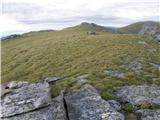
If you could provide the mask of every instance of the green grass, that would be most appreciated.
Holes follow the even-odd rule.
[[[107,32],[101,31],[95,27],[93,31],[97,31],[98,35],[87,35],[86,31],[91,30],[88,27],[84,29],[84,27],[80,28],[76,27],[71,28],[62,30],[63,31],[47,32],[35,32],[24,35],[22,38],[18,38],[14,40],[4,41],[2,43],[2,83],[7,82],[14,80],[19,81],[25,81],[34,82],[45,78],[51,76],[63,76],[67,78],[62,81],[58,81],[52,88],[53,97],[54,96],[58,95],[59,91],[64,88],[68,88],[66,91],[81,87],[77,82],[74,82],[76,76],[84,74],[89,74],[88,82],[97,88],[105,99],[109,99],[113,98],[112,94],[117,87],[125,85],[140,84],[148,83],[151,84],[153,83],[160,84],[160,80],[153,81],[152,78],[158,78],[159,72],[154,69],[149,63],[160,63],[160,56],[158,50],[159,47],[157,43],[143,38],[141,36],[129,34],[114,34]],[[127,64],[138,58],[141,59],[144,69],[138,73],[131,70],[126,70],[121,67],[124,63]],[[104,75],[103,71],[108,68],[117,69],[125,72],[127,76],[123,79],[114,78]],[[157,49],[157,52],[147,52],[148,49]],[[138,41],[144,41],[148,44],[138,44]]]

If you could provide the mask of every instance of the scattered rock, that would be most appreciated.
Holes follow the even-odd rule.
[[[146,52],[154,53],[157,52],[157,49],[153,48],[148,48],[150,49],[146,49]]]
[[[8,89],[14,89],[19,88],[23,86],[28,85],[28,82],[23,81],[17,82],[19,81],[12,81],[7,85]]]
[[[158,69],[156,70],[160,71],[160,64],[149,63],[154,67],[156,68],[154,69]]]
[[[65,79],[62,77],[49,77],[47,78],[43,81],[50,83],[48,84],[52,84],[52,83],[57,81],[60,80]]]
[[[154,85],[144,85],[140,86],[125,86],[121,88],[121,89],[117,91],[117,95],[123,102],[127,102],[132,104],[134,106],[138,106],[143,107],[145,104],[143,103],[147,103],[148,106],[149,105],[160,106],[160,86]]]
[[[109,70],[105,70],[104,73],[107,75],[112,77],[123,78],[125,77],[125,74],[124,73],[117,70],[107,69]]]
[[[87,34],[90,35],[96,35],[97,33],[93,31],[88,31]]]
[[[86,79],[89,75],[88,74],[84,74],[84,75],[79,76],[76,78],[81,79]]]
[[[72,120],[124,120],[124,115],[120,113],[106,101],[102,99],[100,95],[98,93],[96,89],[95,90],[92,86],[85,84],[87,85],[82,86],[81,89],[77,90],[75,90],[65,95],[65,99],[67,106],[69,119]]]
[[[138,44],[146,45],[147,43],[144,41],[138,41]]]
[[[150,110],[152,109],[142,109],[135,112],[139,115],[137,116],[140,116],[142,120],[160,120],[160,109]]]
[[[138,72],[138,71],[143,69],[143,67],[142,63],[138,60],[134,60],[126,64],[122,65],[122,68],[125,68],[127,70],[132,70],[136,72]]]
[[[159,43],[160,41],[160,34],[159,34],[155,36],[156,39]]]
[[[2,109],[0,115],[0,117],[8,117],[23,113],[31,111],[44,107],[48,106],[51,100],[50,93],[50,91],[48,83],[47,83],[43,82],[45,83],[40,83],[30,84],[16,89],[12,89],[12,92],[10,94],[4,95],[6,96],[2,98],[0,102]]]
[[[90,75],[87,74],[82,75],[77,77],[77,82],[81,84],[87,83],[88,79],[87,81],[87,77]]]

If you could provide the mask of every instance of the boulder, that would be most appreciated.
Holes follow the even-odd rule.
[[[55,98],[54,98],[50,104],[49,106],[45,107],[43,107],[39,109],[29,112],[13,116],[5,118],[2,118],[2,120],[67,120],[65,115],[64,112],[63,106],[62,102],[61,104],[62,100],[60,96]]]
[[[140,116],[141,120],[159,120],[160,118],[160,109],[154,109],[156,110],[148,109],[142,109],[135,112],[139,115],[137,116]]]
[[[110,103],[102,99],[100,95],[98,93],[96,89],[95,89],[91,86],[87,84],[83,86],[78,90],[75,90],[69,93],[68,93],[64,96],[67,107],[68,114],[69,118],[69,120],[124,120],[124,115],[118,112],[117,112],[116,108],[111,105],[110,104]]]
[[[123,78],[125,77],[125,74],[123,72],[116,70],[108,69],[104,71],[105,74],[112,77]]]
[[[130,103],[134,106],[139,106],[144,107],[146,106],[151,107],[152,105],[156,106],[160,106],[160,86],[156,85],[144,85],[136,86],[132,85],[134,86],[125,86],[121,88],[120,87],[120,91],[119,89],[116,94],[120,99],[121,100],[124,102],[126,102]]]
[[[16,89],[12,89],[12,92],[7,94],[3,97],[2,98],[0,102],[1,106],[1,110],[0,117],[8,117],[13,116],[19,114],[25,113],[31,111],[44,107],[48,106],[51,101],[51,97],[50,93],[49,84],[45,82],[43,83],[37,83],[26,85],[22,87],[20,87]],[[9,85],[13,88],[17,87],[20,84],[18,83],[16,84]]]

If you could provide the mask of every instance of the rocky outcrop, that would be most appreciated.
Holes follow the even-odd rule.
[[[69,119],[70,120],[124,120],[124,115],[116,111],[119,110],[119,106],[118,108],[117,105],[113,105],[114,104],[118,104],[113,102],[112,101],[112,106],[111,104],[110,106],[111,100],[110,102],[103,100],[96,90],[92,86],[88,85],[84,85],[81,89],[77,90],[75,90],[65,95],[65,99],[67,106],[68,113]]]
[[[107,100],[102,99],[100,95],[96,89],[90,85],[85,83],[81,84],[81,88],[72,91],[67,93],[63,90],[58,97],[51,98],[49,82],[46,81],[52,78],[36,83],[20,82],[13,81],[7,84],[1,85],[2,93],[5,93],[1,97],[0,118],[3,120],[124,120],[125,116],[119,111],[124,111],[124,104],[130,104],[132,105],[137,116],[138,116],[143,120],[159,120],[160,116],[160,86],[156,85],[127,86],[121,87],[116,93],[116,94],[120,101],[112,100]],[[77,77],[77,79],[87,79],[88,74]],[[6,90],[8,92],[2,92]]]
[[[1,104],[2,108],[3,108],[1,113],[1,117],[9,117],[14,115],[23,113],[27,112],[32,111],[39,108],[48,106],[51,101],[51,99],[49,91],[49,87],[48,83],[35,83],[37,84],[32,84],[21,87],[17,89],[12,90],[12,92],[8,94],[1,100]]]
[[[81,89],[75,90],[66,94],[62,90],[60,95],[59,96],[55,98],[51,98],[49,84],[51,82],[47,82],[47,80],[54,80],[52,81],[56,80],[54,79],[49,78],[45,80],[37,83],[34,83],[30,84],[26,82],[19,82],[13,81],[4,86],[4,90],[8,90],[11,92],[6,93],[1,99],[0,104],[1,102],[1,112],[0,116],[2,120],[94,120],[101,120],[105,119],[110,120],[124,120],[124,115],[117,111],[121,110],[121,104],[114,100],[106,101],[101,98],[96,89],[89,85],[83,85]],[[89,75],[82,75],[84,76],[79,76],[78,79],[84,79]]]
[[[123,87],[117,92],[117,96],[124,102],[128,102],[135,106],[135,105],[137,106],[142,104],[147,101],[149,103],[152,105],[160,105],[160,86],[154,85],[143,85],[141,86],[127,86]]]
[[[149,22],[145,24],[144,24],[139,32],[139,34],[144,35],[148,35],[154,39],[160,42],[160,27],[159,23],[155,24],[154,24],[150,22]]]
[[[49,106],[40,108],[36,110],[21,114],[17,115],[16,115],[9,117],[2,118],[2,120],[67,120],[64,112],[63,104],[61,103],[62,101],[61,97],[57,97],[53,99],[52,100],[52,101]]]
[[[0,116],[2,119],[3,120],[65,120],[64,108],[62,102],[63,104],[63,100],[60,96],[56,98],[52,99],[50,93],[49,84],[46,82],[42,82],[31,84],[28,83],[22,84],[22,82],[12,82],[8,84],[6,88],[9,89],[10,89],[11,92],[7,94],[2,97],[0,102],[1,104],[1,111]]]
[[[159,120],[160,116],[160,86],[154,85],[143,85],[139,86],[128,86],[122,87],[119,91],[118,89],[117,95],[122,102],[123,103],[130,103],[133,107],[136,114],[143,120]]]

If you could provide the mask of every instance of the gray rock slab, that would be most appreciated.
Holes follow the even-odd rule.
[[[51,100],[50,90],[49,88],[49,84],[45,82],[41,83],[36,83],[27,85],[16,89],[12,89],[12,92],[4,96],[0,101],[1,106],[0,108],[1,114],[0,112],[0,117],[6,117],[13,116],[19,114],[25,113],[31,111],[44,107],[48,106]]]
[[[108,69],[104,71],[105,74],[112,77],[123,78],[125,77],[125,74],[123,72],[116,70]]]
[[[138,86],[125,86],[121,88],[121,89],[116,92],[118,93],[116,93],[119,98],[124,102],[128,102],[132,104],[133,105],[140,105],[142,103],[148,101],[146,102],[156,105],[158,105],[159,107],[160,103],[160,86],[156,85],[142,85]]]
[[[65,116],[63,107],[61,103],[61,98],[59,97],[55,97],[57,98],[54,98],[49,106],[42,108],[32,111],[25,113],[24,113],[10,117],[4,118],[1,119],[4,120],[66,120],[66,116]]]
[[[107,101],[103,100],[96,90],[91,86],[87,84],[83,86],[82,85],[81,89],[77,90],[75,90],[65,95],[65,99],[67,106],[69,118],[71,120],[124,120],[124,115],[120,113],[113,107]]]

